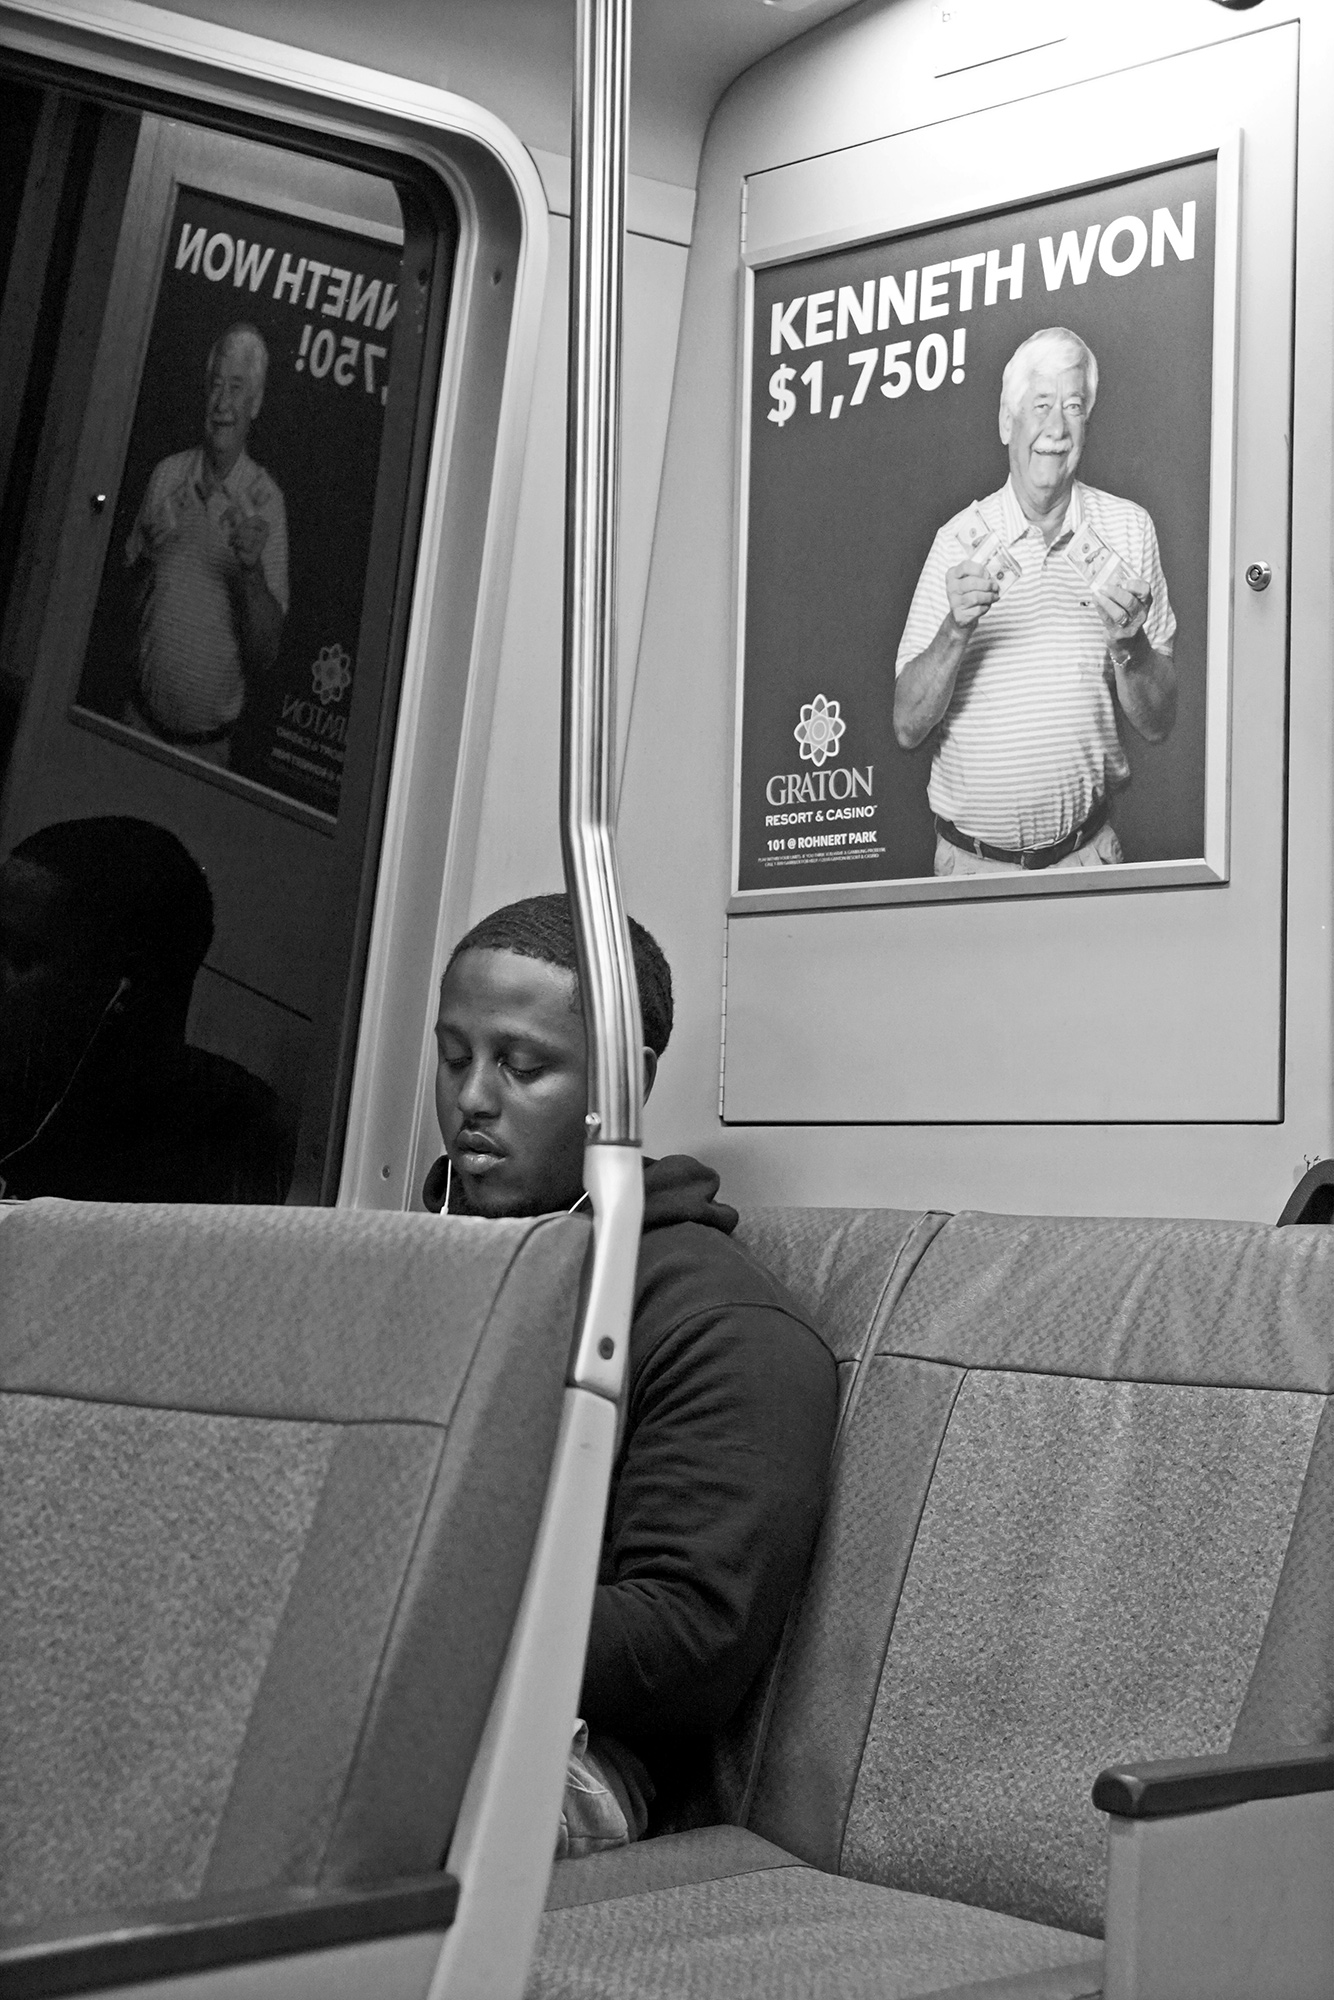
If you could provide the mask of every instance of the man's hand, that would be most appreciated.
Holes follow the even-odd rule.
[[[269,534],[268,523],[260,516],[243,517],[236,508],[229,508],[224,519],[230,545],[242,567],[253,570],[260,562]]]
[[[1163,741],[1174,725],[1177,703],[1177,682],[1171,655],[1159,654],[1151,646],[1144,624],[1152,601],[1152,586],[1142,577],[1127,575],[1093,598],[1108,637],[1108,653],[1120,707],[1135,730],[1149,742]]]
[[[268,671],[277,657],[285,614],[270,590],[260,561],[269,536],[268,523],[260,516],[243,516],[238,508],[229,505],[221,522],[239,566],[232,589],[242,667],[248,684]]]
[[[1152,603],[1152,588],[1147,579],[1126,573],[1120,580],[1094,596],[1093,602],[1103,623],[1110,642],[1128,642],[1142,630]]]
[[[894,687],[893,726],[898,743],[908,750],[922,742],[944,715],[953,693],[956,678],[975,627],[1000,595],[999,586],[978,563],[966,560],[945,573],[948,609],[931,644],[905,666]]]
[[[950,618],[961,633],[970,632],[1000,596],[999,586],[978,563],[965,561],[948,570],[945,579]]]

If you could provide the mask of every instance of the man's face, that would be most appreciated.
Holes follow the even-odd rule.
[[[436,1085],[437,1116],[448,1155],[472,1213],[492,1217],[540,1214],[571,1206],[581,1195],[587,1097],[586,1042],[574,975],[547,963],[504,950],[468,950],[455,959],[444,979],[436,1031],[439,1060]]]
[[[1083,448],[1088,424],[1087,382],[1082,365],[1059,366],[1060,355],[1048,357],[1029,377],[1016,406],[1002,409],[1000,424],[1001,436],[1008,448],[1011,473],[1020,502],[1046,513],[1069,496]]]
[[[225,477],[235,464],[244,448],[255,412],[257,398],[252,372],[239,345],[229,341],[218,352],[207,377],[205,421],[205,442],[210,463],[219,476]]]

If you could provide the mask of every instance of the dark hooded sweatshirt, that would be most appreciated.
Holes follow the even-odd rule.
[[[775,1645],[808,1561],[819,1520],[836,1415],[836,1371],[833,1357],[812,1325],[769,1273],[732,1238],[738,1213],[715,1199],[719,1176],[687,1156],[645,1162],[645,1210],[631,1333],[626,1421],[613,1470],[581,1703],[588,1726],[628,1744],[645,1763],[658,1795],[657,1821],[694,1774],[707,1735],[728,1721]],[[426,1181],[426,1205],[439,1208],[444,1190],[443,1161]]]

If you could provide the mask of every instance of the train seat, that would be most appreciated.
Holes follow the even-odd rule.
[[[1215,1223],[773,1209],[743,1219],[741,1236],[821,1322],[840,1354],[846,1392],[825,1525],[757,1726],[719,1746],[717,1780],[735,1821],[556,1866],[528,2000],[666,1996],[1035,1995],[1271,1996],[1325,1993],[1334,1956],[1334,1566],[1329,1561],[1334,1492],[1334,1242],[1328,1230]]]
[[[41,1200],[0,1213],[0,1459],[5,1528],[0,1613],[0,1919],[7,1927],[0,1986],[7,1994],[106,1989],[231,1961],[247,1992],[427,1992],[458,1889],[441,1870],[512,1636],[548,1489],[590,1232],[583,1217],[490,1223],[312,1209],[129,1207]],[[592,1567],[606,1495],[588,1520]]]

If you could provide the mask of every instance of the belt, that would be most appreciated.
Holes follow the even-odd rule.
[[[137,694],[131,697],[131,705],[143,721],[147,729],[156,737],[174,747],[189,748],[213,744],[230,738],[236,726],[235,720],[209,730],[197,732],[185,732],[172,730],[159,723],[148,711],[144,703]]]
[[[952,823],[938,815],[934,816],[935,830],[952,845],[983,858],[1031,870],[1048,868],[1060,862],[1095,835],[1108,820],[1108,803],[1104,797],[1085,820],[1060,841],[1042,848],[1013,850],[994,846],[962,831]]]

